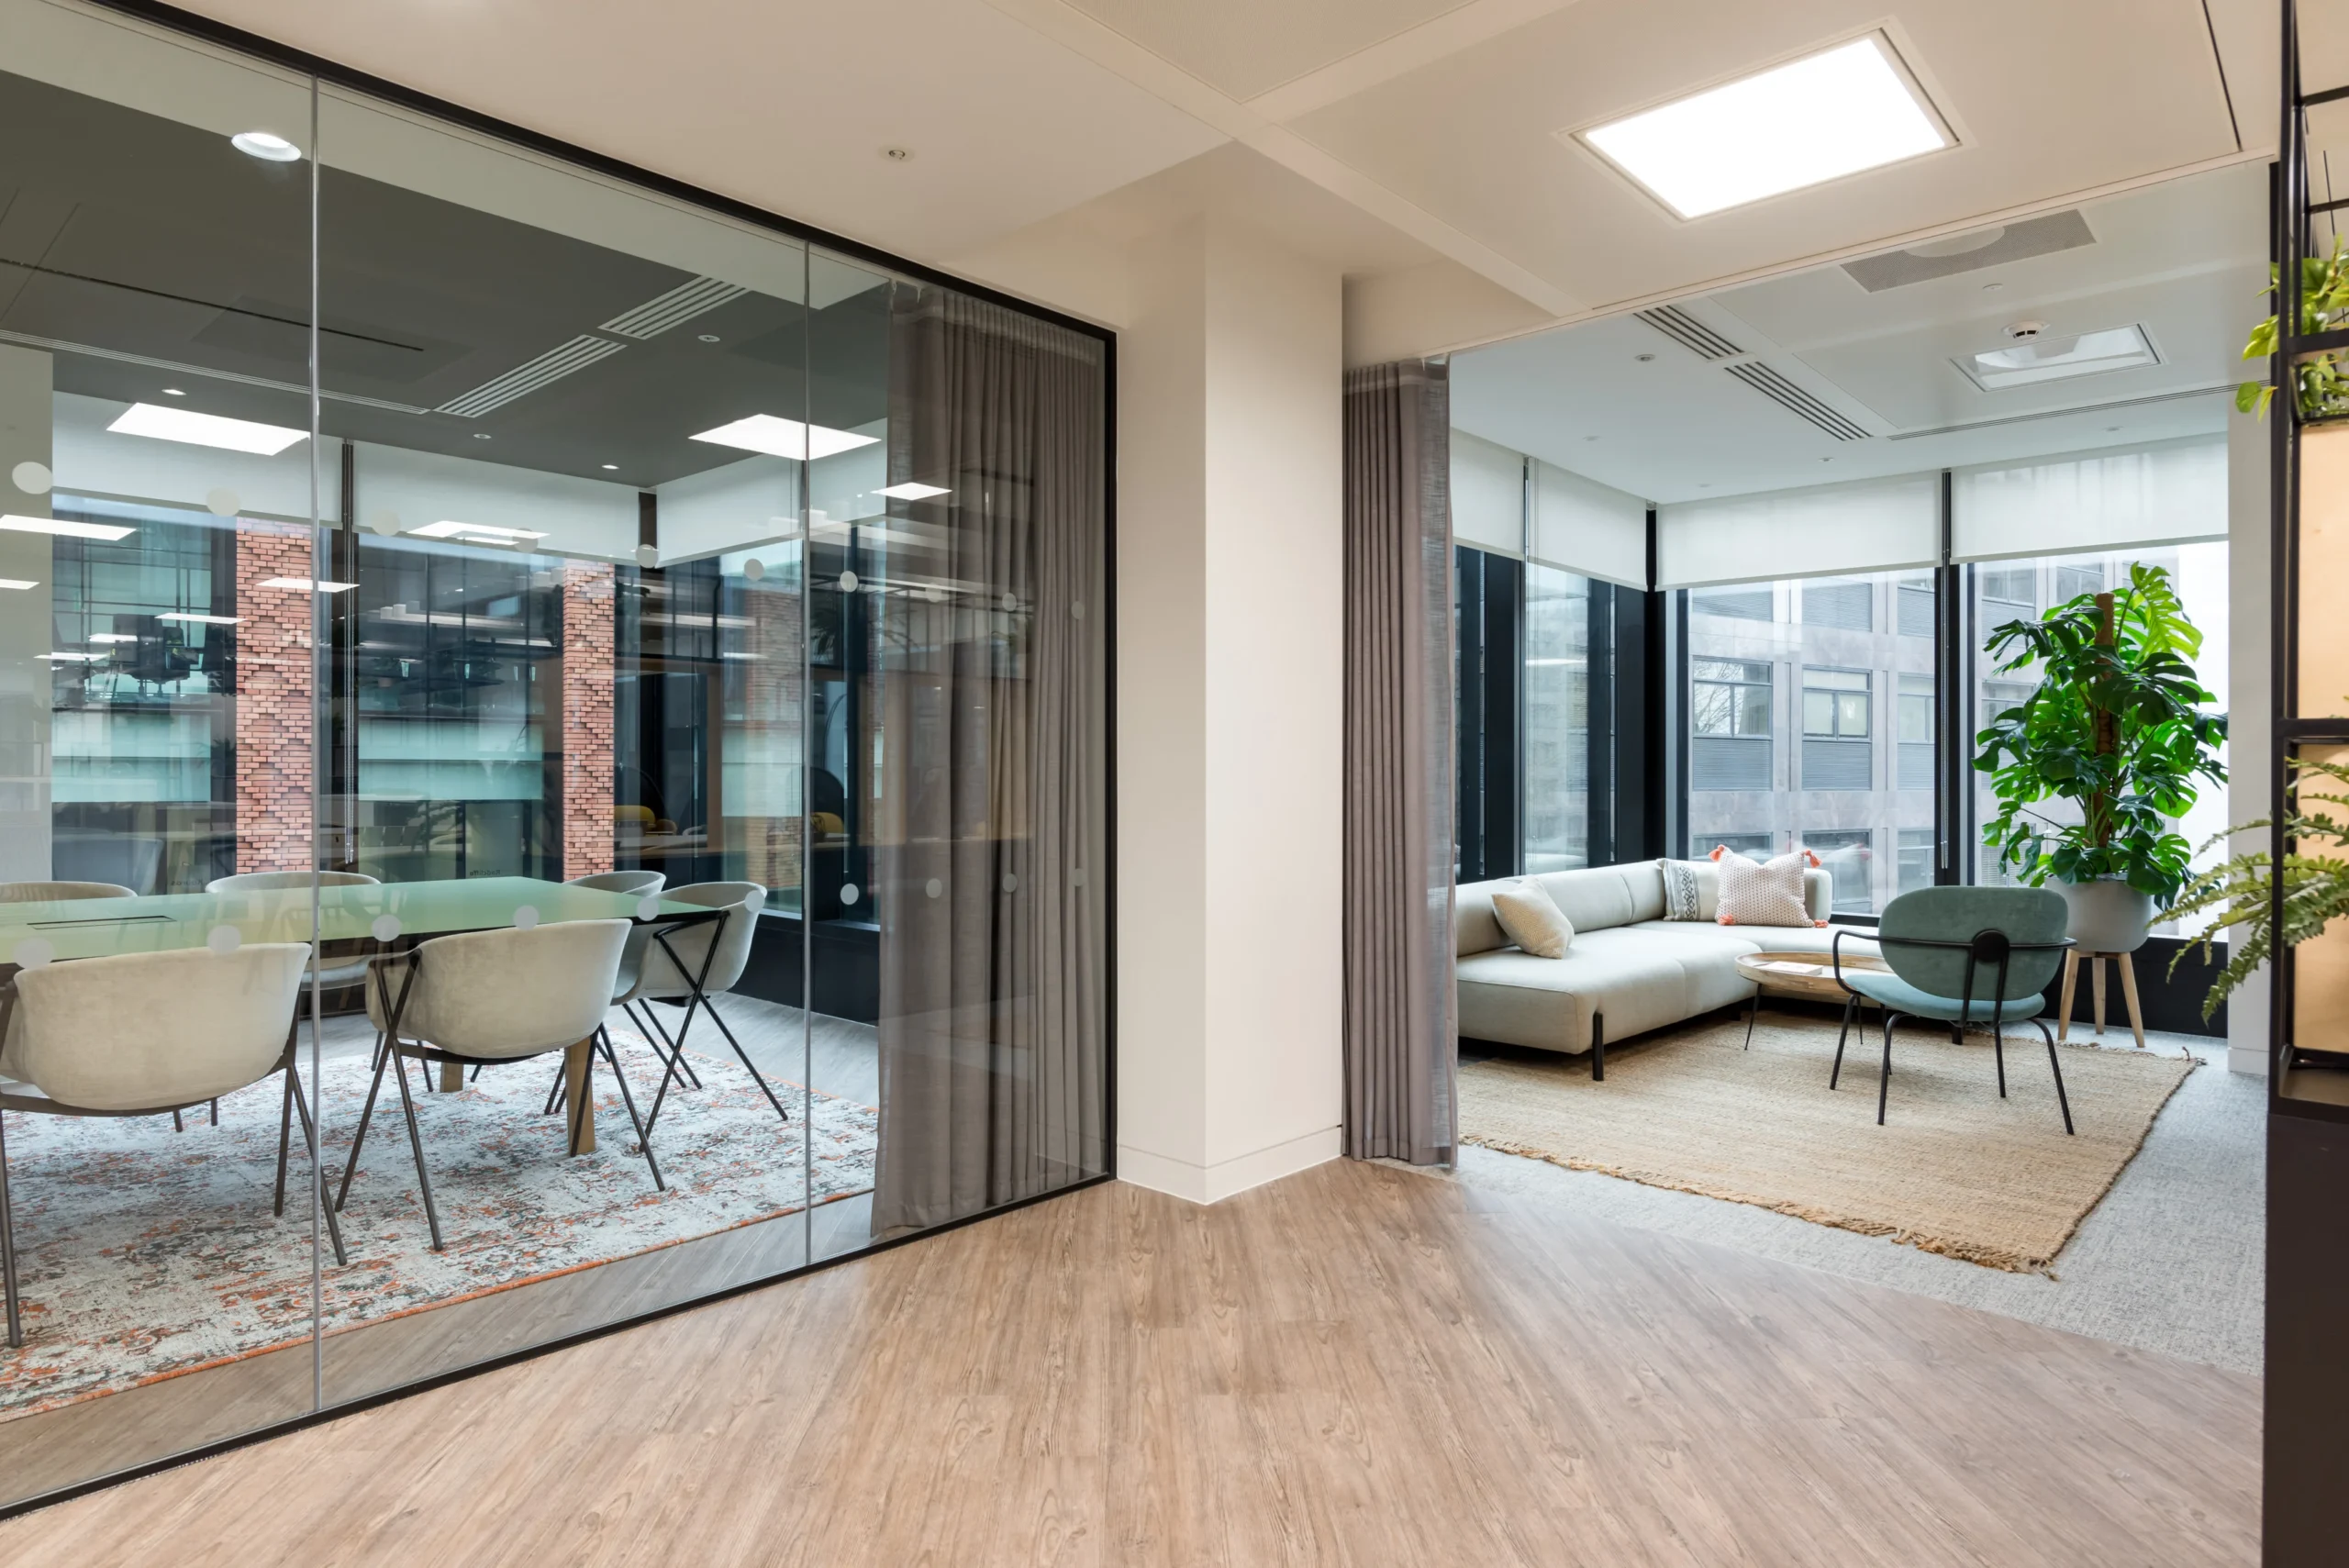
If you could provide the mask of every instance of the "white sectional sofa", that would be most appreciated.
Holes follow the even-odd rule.
[[[1553,960],[1530,955],[1511,944],[1494,916],[1490,894],[1503,881],[1464,884],[1457,888],[1454,923],[1461,1036],[1592,1057],[1592,1078],[1604,1078],[1604,1044],[1746,1001],[1756,989],[1734,966],[1739,955],[1759,951],[1816,952],[1824,960],[1835,933],[1834,928],[1724,926],[1715,920],[1719,873],[1709,862],[1698,862],[1698,920],[1666,920],[1663,862],[1649,862],[1535,875],[1575,929],[1564,958]],[[1828,873],[1815,869],[1806,873],[1806,901],[1815,918],[1826,919],[1832,900]],[[1877,951],[1859,931],[1846,929],[1842,950],[1846,956]]]

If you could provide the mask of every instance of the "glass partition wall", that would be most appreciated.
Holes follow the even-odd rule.
[[[1107,1171],[1107,345],[1099,337],[601,176],[323,82],[47,0],[0,0],[0,452],[9,811],[0,950],[8,1013],[0,1107],[16,1332],[0,1375],[0,1507],[1097,1177]]]

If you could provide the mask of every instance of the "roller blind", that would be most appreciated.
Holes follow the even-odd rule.
[[[1454,428],[1451,432],[1450,475],[1453,535],[1458,541],[1521,555],[1525,548],[1525,460],[1522,455]]]
[[[1661,584],[1664,587],[1855,573],[1934,564],[1939,555],[1938,475],[1925,475],[1672,505],[1659,508]]]
[[[1953,555],[1959,560],[2050,555],[2222,538],[2229,531],[2227,449],[2222,436],[2129,450],[1957,473],[1953,484]]]
[[[1531,466],[1531,513],[1528,553],[1535,560],[1581,574],[1642,589],[1647,586],[1646,504],[1642,500],[1537,459]]]

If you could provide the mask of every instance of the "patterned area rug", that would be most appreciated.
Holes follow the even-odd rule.
[[[2007,1098],[1999,1098],[1987,1032],[1953,1043],[1945,1032],[1914,1023],[1895,1029],[1887,1126],[1876,1126],[1881,1032],[1854,1029],[1839,1090],[1829,1092],[1836,1024],[1765,1011],[1747,1051],[1744,1022],[1698,1022],[1609,1048],[1604,1083],[1591,1083],[1586,1057],[1513,1056],[1462,1063],[1458,1081],[1460,1133],[1465,1142],[1645,1184],[1759,1207],[2006,1271],[2043,1273],[2136,1152],[2164,1105],[2197,1062],[2190,1057],[2070,1044],[2060,1051],[2077,1135],[2065,1134],[2044,1043],[2029,1025],[2006,1039]]]
[[[668,1096],[652,1140],[669,1190],[656,1194],[608,1072],[597,1064],[597,1153],[562,1158],[563,1118],[540,1114],[559,1057],[488,1070],[457,1095],[429,1094],[410,1076],[446,1251],[433,1253],[395,1088],[388,1078],[341,1220],[350,1265],[324,1251],[325,1331],[328,1334],[514,1287],[869,1192],[878,1147],[874,1109],[769,1078],[793,1118],[786,1127],[730,1055],[722,1062],[696,1058],[706,1087]],[[28,1342],[16,1351],[0,1343],[0,1421],[299,1343],[309,1338],[311,1245],[297,1136],[285,1218],[271,1215],[282,1091],[276,1077],[221,1100],[219,1128],[193,1114],[184,1133],[164,1118],[85,1118],[10,1114],[6,1134]],[[325,1165],[338,1179],[370,1081],[364,1058],[325,1063]],[[660,1069],[648,1049],[613,1031],[640,1112],[648,1108]]]

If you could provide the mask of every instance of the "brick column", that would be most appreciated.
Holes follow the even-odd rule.
[[[615,832],[614,685],[615,676],[615,572],[608,564],[573,562],[563,566],[562,617],[562,703],[563,876],[572,877],[613,870]]]
[[[265,578],[309,578],[312,574],[313,537],[308,527],[239,519],[236,546],[237,580],[236,682],[237,868],[240,872],[308,869],[312,863],[316,783],[312,595],[295,590],[260,587]]]

